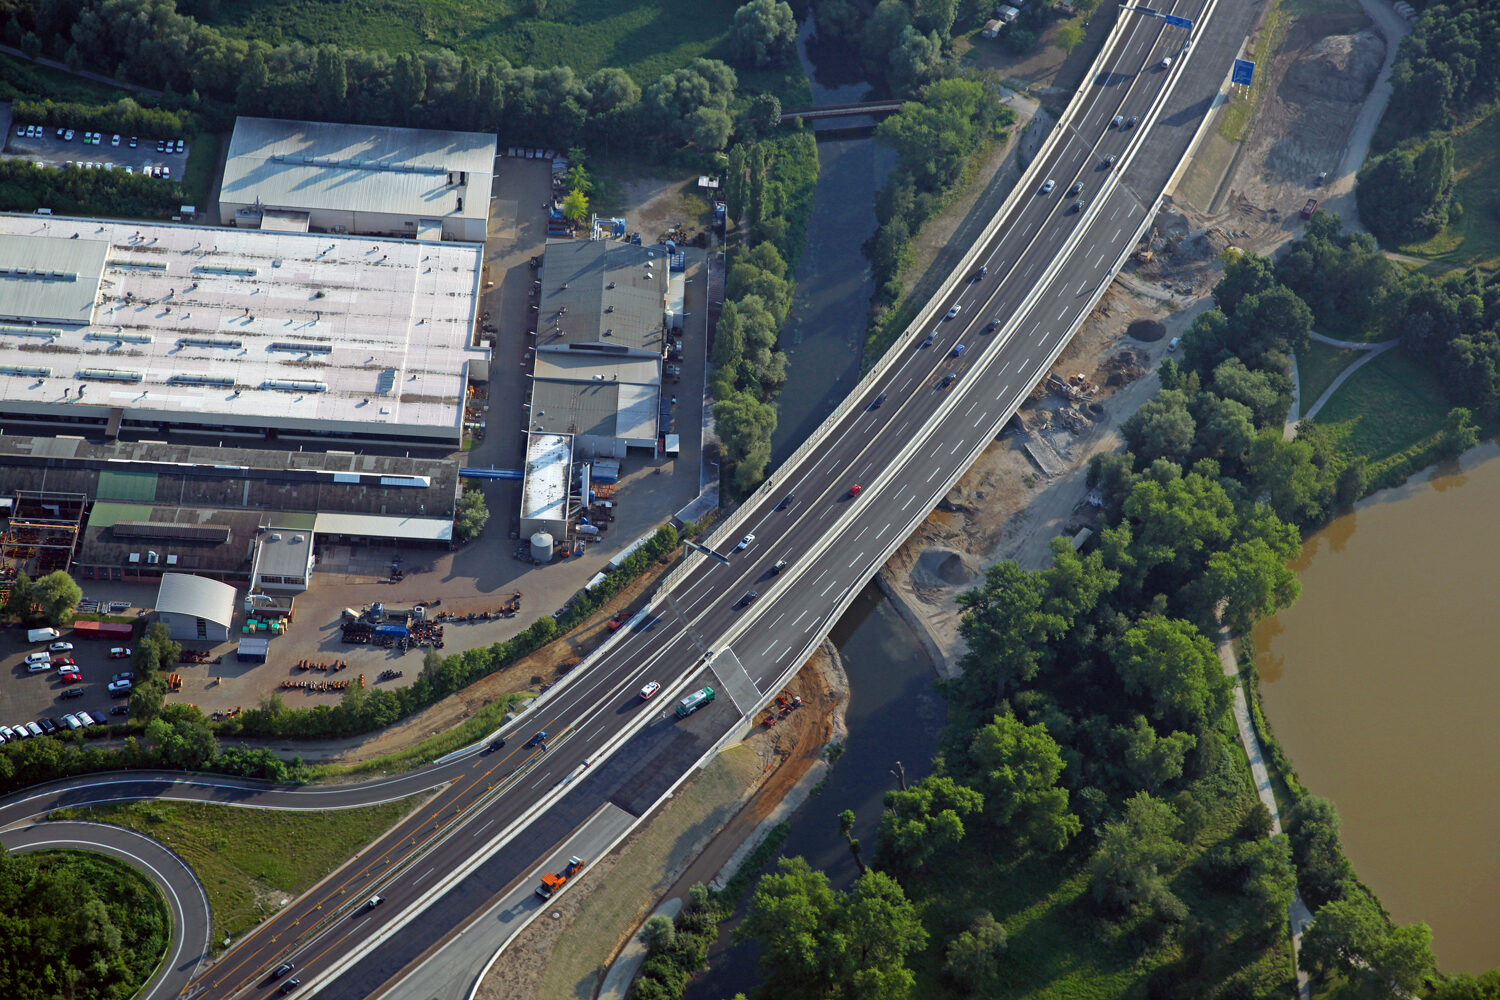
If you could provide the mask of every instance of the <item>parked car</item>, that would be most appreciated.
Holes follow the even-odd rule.
[[[114,659],[129,658],[132,654],[131,648],[115,647],[109,651],[109,658]]]
[[[131,136],[128,142],[128,146],[132,149],[137,148],[138,142],[138,138],[134,136]]]
[[[110,682],[108,686],[108,692],[113,697],[129,697],[133,685],[130,680],[119,680]]]
[[[83,679],[81,673],[71,670],[60,673],[60,681],[64,684],[74,684],[82,682]]]
[[[49,652],[66,652],[71,651],[75,648],[72,643],[64,641],[60,641],[49,644],[48,649]]]
[[[72,699],[82,697],[85,693],[84,689],[80,687],[71,687],[62,691],[58,696],[63,699]]]
[[[113,681],[133,681],[134,677],[133,671],[123,671],[114,674],[111,679]]]
[[[64,656],[51,658],[51,665],[56,668],[72,667],[76,666],[76,662],[72,657]]]

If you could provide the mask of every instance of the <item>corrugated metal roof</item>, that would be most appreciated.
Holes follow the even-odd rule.
[[[380,516],[359,514],[319,513],[316,520],[315,531],[322,534],[329,534],[432,541],[451,541],[453,522],[449,519]]]
[[[188,574],[166,573],[161,580],[155,610],[160,613],[180,614],[203,619],[227,627],[231,625],[234,613],[236,588],[220,582]]]
[[[391,213],[427,218],[449,216],[483,220],[487,215],[496,145],[494,134],[394,128],[245,117],[237,119],[227,158],[220,201],[235,204],[261,204],[267,207]],[[449,174],[466,173],[463,184]],[[457,197],[463,196],[463,211],[457,209]]]
[[[535,379],[580,382],[619,382],[628,384],[657,385],[660,379],[660,359],[635,355],[601,355],[591,352],[570,352],[543,350],[538,352],[535,360],[534,375]]]
[[[104,239],[49,236],[54,230],[53,222],[32,215],[26,239],[0,239],[0,322],[74,325],[90,323],[110,243]],[[44,329],[0,328],[0,340],[43,343],[47,333]]]

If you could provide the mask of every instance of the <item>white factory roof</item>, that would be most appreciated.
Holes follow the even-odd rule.
[[[538,352],[535,360],[534,375],[535,379],[581,382],[618,382],[630,384],[654,385],[660,382],[660,358],[635,355],[616,355],[585,352],[542,351]]]
[[[403,516],[386,516],[357,513],[319,512],[316,517],[314,531],[321,534],[433,541],[452,541],[453,519]]]
[[[421,217],[457,217],[483,220],[487,217],[497,137],[492,134],[239,117],[230,143],[220,195],[220,202],[280,208],[388,213]],[[456,209],[458,196],[463,196],[463,210]],[[462,185],[454,175],[467,174]]]
[[[566,516],[566,503],[571,465],[571,435],[544,433],[528,434],[525,477],[520,518],[564,520]]]
[[[30,241],[0,240],[0,324],[14,321],[76,325],[88,322],[95,299],[108,245],[97,239],[53,237]],[[20,333],[6,329],[5,333]]]
[[[159,613],[177,614],[204,619],[227,627],[232,624],[235,607],[236,589],[232,586],[203,577],[179,573],[165,573],[161,578],[155,610]]]
[[[104,248],[102,271],[91,319],[76,328],[46,327],[47,302],[40,302],[35,329],[16,321],[0,323],[0,408],[44,410],[52,406],[84,407],[185,423],[260,423],[327,430],[453,429],[455,437],[462,412],[466,361],[486,358],[485,349],[467,347],[473,326],[481,255],[479,244],[404,241],[0,214],[0,245],[8,255],[52,254],[57,241]]]

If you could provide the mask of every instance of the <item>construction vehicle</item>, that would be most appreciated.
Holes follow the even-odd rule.
[[[1301,218],[1305,220],[1310,220],[1317,209],[1319,203],[1317,198],[1308,198],[1300,213]]]
[[[1133,256],[1136,261],[1143,264],[1150,263],[1153,258],[1151,247],[1156,235],[1156,228],[1153,227]]]
[[[536,890],[536,894],[543,899],[549,898],[584,867],[584,862],[581,858],[574,856],[569,859],[567,864],[560,872],[543,874],[541,884]]]

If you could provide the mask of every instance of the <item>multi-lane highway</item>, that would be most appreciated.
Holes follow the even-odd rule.
[[[1134,242],[1194,137],[1244,32],[1215,33],[1219,18],[1245,23],[1250,0],[1172,0],[1156,13],[1124,10],[1091,78],[970,261],[930,309],[932,319],[901,345],[828,423],[816,442],[780,470],[710,543],[727,561],[691,555],[652,604],[649,619],[622,630],[514,724],[501,749],[479,748],[410,775],[347,787],[283,790],[224,780],[192,787],[157,775],[94,779],[0,803],[0,827],[58,804],[168,795],[278,808],[334,808],[423,792],[431,798],[405,822],[198,974],[187,991],[195,997],[265,996],[275,991],[266,974],[284,961],[296,961],[302,992],[349,999],[372,996],[444,941],[604,808],[640,818],[797,669],[855,594],[990,441],[1054,359]],[[719,692],[715,702],[683,721],[671,715],[674,701],[706,683]],[[1161,11],[1195,19],[1193,34],[1163,21]],[[637,694],[652,679],[664,687],[650,702]],[[370,909],[360,904],[378,891],[385,901]],[[740,552],[731,549],[748,532],[755,540]],[[528,737],[546,730],[543,744],[525,747]]]

